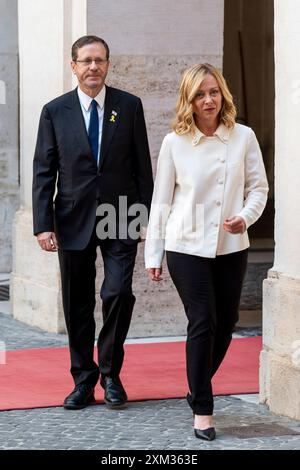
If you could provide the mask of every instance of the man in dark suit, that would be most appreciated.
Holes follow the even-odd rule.
[[[71,360],[71,371],[75,384],[74,391],[64,399],[65,409],[80,409],[94,401],[94,389],[100,376],[100,383],[105,392],[105,402],[110,409],[125,406],[127,396],[119,377],[124,357],[123,346],[130,324],[135,298],[132,292],[132,278],[137,249],[138,237],[133,237],[128,230],[129,222],[124,211],[119,209],[119,196],[126,197],[128,207],[138,203],[150,210],[153,185],[151,163],[142,104],[139,98],[123,91],[106,86],[105,81],[109,65],[109,48],[104,40],[95,36],[83,36],[72,45],[72,69],[78,80],[78,88],[55,99],[43,107],[40,120],[33,166],[33,211],[34,231],[41,249],[52,252],[58,251],[61,274],[63,306],[68,334]],[[103,325],[98,340],[98,365],[93,358],[95,331],[94,309],[95,303],[96,249],[98,245],[101,251],[104,269],[104,279],[100,294],[102,301]],[[117,220],[116,227],[120,228],[119,220],[125,220],[125,236],[123,223],[122,236],[104,237],[97,228],[103,219],[102,204],[111,206],[115,211]]]

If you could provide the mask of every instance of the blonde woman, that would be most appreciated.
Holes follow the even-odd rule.
[[[243,280],[246,269],[249,243],[247,228],[261,216],[267,200],[268,186],[262,156],[255,134],[250,128],[235,122],[236,111],[231,94],[221,73],[210,64],[198,64],[185,71],[181,84],[173,131],[164,138],[160,152],[145,249],[145,262],[150,278],[154,281],[161,281],[163,255],[166,251],[167,264],[172,279],[182,301],[188,320],[186,350],[187,373],[189,389],[187,400],[194,413],[194,433],[197,438],[212,441],[216,436],[213,419],[213,398],[211,380],[221,363],[230,344],[234,327],[238,319],[238,309]]]

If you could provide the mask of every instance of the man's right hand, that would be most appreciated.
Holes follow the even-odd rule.
[[[37,235],[37,240],[42,250],[50,252],[56,252],[58,249],[58,244],[56,236],[54,232],[42,232]]]

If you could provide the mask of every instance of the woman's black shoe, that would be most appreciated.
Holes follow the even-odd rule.
[[[195,435],[197,438],[205,440],[210,441],[214,440],[216,437],[215,427],[211,427],[203,430],[202,430],[194,428],[194,431]]]

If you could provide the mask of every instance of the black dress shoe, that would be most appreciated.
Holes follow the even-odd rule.
[[[76,386],[70,395],[67,396],[64,401],[63,406],[66,409],[80,409],[84,408],[90,404],[90,403],[95,401],[94,392],[94,388],[88,384],[83,383]]]
[[[202,430],[194,428],[194,431],[195,435],[197,438],[205,440],[210,441],[214,440],[216,437],[215,427],[211,427],[203,430]]]
[[[116,377],[102,376],[101,377],[100,383],[105,392],[104,397],[104,401],[109,409],[117,409],[124,408],[127,400],[127,395],[119,378],[120,377]]]

